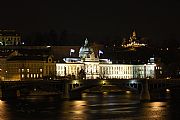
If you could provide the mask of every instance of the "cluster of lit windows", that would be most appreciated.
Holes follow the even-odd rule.
[[[31,69],[31,71],[40,72],[41,72],[42,74],[43,70],[42,68],[38,69]],[[30,69],[21,69],[22,74],[23,73],[25,72],[29,73],[30,71]]]
[[[23,78],[27,77],[25,78],[42,78],[42,74],[37,74],[33,73],[35,74],[21,74],[21,77]]]
[[[8,36],[10,37],[5,37],[1,36],[0,39],[1,40],[20,40],[20,37],[14,37]]]
[[[16,43],[16,46],[19,42],[20,43],[21,38],[20,37],[10,36],[0,36],[0,41],[3,46],[3,44],[8,45],[15,45]]]
[[[154,65],[107,65],[109,66],[102,65],[100,68],[101,72],[100,73],[102,77],[113,79],[113,78],[124,79],[139,78],[151,77],[153,78],[154,76]]]
[[[157,65],[156,70],[161,70],[163,68],[158,66]]]

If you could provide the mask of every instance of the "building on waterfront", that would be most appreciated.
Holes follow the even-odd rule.
[[[49,51],[51,51],[50,46],[45,47],[41,47],[35,48],[37,47],[23,48],[14,48],[9,55],[5,55],[0,59],[1,63],[0,64],[0,80],[22,80],[49,79],[53,79],[58,78],[65,77],[73,79],[100,79],[98,78],[107,79],[122,79],[145,78],[156,78],[156,68],[160,68],[155,65],[154,58],[149,59],[148,63],[138,64],[115,64],[109,59],[102,59],[99,55],[103,53],[103,52],[99,50],[99,54],[97,54],[92,46],[89,44],[86,38],[84,45],[80,47],[78,53],[80,54],[76,57],[71,54],[70,57],[66,57],[62,59],[61,58],[55,60],[54,57]],[[69,52],[76,52],[73,49]],[[7,52],[3,53],[7,54]],[[3,51],[1,54],[2,55]]]
[[[79,57],[75,58],[64,58],[64,63],[56,63],[56,75],[59,76],[72,76],[75,78],[76,78],[80,77],[82,73],[81,72],[83,71],[85,75],[84,79],[96,79],[100,78],[107,79],[123,79],[142,78],[155,78],[155,69],[156,65],[154,62],[150,61],[148,63],[144,64],[132,65],[134,64],[112,64],[111,60],[107,59],[100,59],[99,56],[94,53],[93,49],[89,44],[87,39],[86,38],[84,46],[81,47],[79,51]]]
[[[36,49],[40,54],[36,54],[32,49],[27,51],[31,52],[29,53],[25,52],[24,50],[22,51],[15,51],[13,52],[9,55],[0,59],[1,60],[0,67],[0,80],[15,80],[13,81],[21,80],[25,80],[44,79],[53,79],[55,75],[55,62],[52,55],[45,54],[41,55],[43,50],[39,51]],[[24,52],[26,53],[23,53]]]
[[[6,46],[9,45],[20,45],[21,43],[21,35],[14,30],[0,30],[0,45]]]

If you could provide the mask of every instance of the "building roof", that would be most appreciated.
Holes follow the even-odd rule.
[[[49,56],[13,56],[9,58],[8,57],[7,61],[25,61],[30,60],[33,61],[31,60],[38,61],[46,61]]]
[[[17,30],[0,30],[0,36],[19,36],[21,35],[17,32],[15,31]]]

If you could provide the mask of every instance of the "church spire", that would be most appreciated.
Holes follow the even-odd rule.
[[[134,28],[132,35],[134,37],[136,37],[136,32]]]

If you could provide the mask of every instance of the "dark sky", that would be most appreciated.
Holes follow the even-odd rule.
[[[30,32],[43,31],[45,32],[51,30],[61,31],[66,30],[74,32],[79,32],[85,34],[104,37],[109,36],[121,36],[127,37],[134,27],[140,36],[148,37],[154,40],[158,40],[165,39],[172,37],[179,39],[180,31],[180,2],[177,0],[116,0],[118,1],[112,0],[73,0],[2,0],[1,3],[0,12],[1,10],[0,25],[1,28],[12,28],[17,30],[21,32]]]

